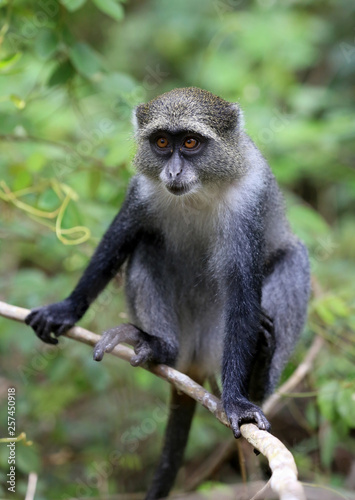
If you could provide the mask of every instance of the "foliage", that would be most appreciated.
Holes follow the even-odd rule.
[[[303,435],[294,443],[302,478],[343,486],[354,455],[355,390],[354,231],[355,186],[354,165],[355,144],[354,113],[355,53],[354,23],[355,5],[351,0],[308,0],[304,2],[265,0],[202,0],[173,2],[133,0],[63,0],[19,1],[1,0],[0,5],[0,136],[1,142],[0,173],[1,299],[28,308],[62,299],[74,285],[98,241],[120,205],[133,170],[131,164],[133,153],[131,114],[133,106],[173,87],[195,85],[242,104],[249,133],[265,154],[285,192],[291,224],[309,248],[313,275],[325,292],[311,301],[308,327],[285,376],[301,361],[314,333],[323,336],[327,342],[307,383],[307,391],[314,391],[314,398],[292,400],[286,428],[304,412]],[[40,345],[26,327],[1,319],[0,326],[1,377],[5,384],[17,386],[17,429],[34,442],[34,446],[17,445],[18,489],[13,498],[23,498],[29,471],[40,473],[36,499],[104,495],[110,492],[142,491],[148,482],[160,445],[166,414],[167,386],[153,377],[109,358],[101,365],[93,364],[89,350],[64,339],[59,350]],[[127,318],[118,277],[95,303],[81,323],[97,332]],[[228,433],[201,410],[195,422],[187,456],[190,463],[201,462]],[[0,445],[0,479],[7,481],[7,449]],[[6,437],[5,404],[0,406],[1,437]],[[224,480],[223,469],[217,479]]]

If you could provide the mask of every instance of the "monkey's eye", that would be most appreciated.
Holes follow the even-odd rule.
[[[184,143],[184,147],[188,149],[193,149],[197,147],[198,147],[199,143],[200,142],[196,139],[191,137],[189,137],[185,139]]]
[[[169,143],[167,139],[164,137],[159,137],[156,141],[156,145],[160,148],[165,148],[167,147]]]

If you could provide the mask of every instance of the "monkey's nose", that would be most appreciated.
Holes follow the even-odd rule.
[[[169,176],[170,180],[175,180],[182,172],[182,168],[178,169],[180,170],[175,171],[173,170],[169,170]]]
[[[174,181],[181,174],[183,170],[183,166],[182,162],[180,158],[174,155],[170,160],[167,166],[167,170],[168,176],[170,181]]]

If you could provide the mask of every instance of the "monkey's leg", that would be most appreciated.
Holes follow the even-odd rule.
[[[265,278],[262,290],[262,308],[273,321],[274,337],[274,352],[271,357],[268,374],[259,379],[265,396],[273,391],[278,381],[282,371],[299,337],[305,322],[310,288],[309,264],[307,250],[301,242],[296,242],[293,246],[276,256],[269,267],[269,273]]]
[[[165,435],[165,439],[162,452],[159,463],[154,475],[153,480],[146,496],[145,500],[153,500],[166,497],[169,493],[172,487],[181,464],[188,437],[191,424],[196,405],[196,401],[184,394],[179,394],[174,387],[171,391],[170,413]]]
[[[143,332],[143,340],[148,341],[155,354],[151,359],[154,362],[174,365],[177,357],[179,344],[178,337],[178,323],[176,311],[176,302],[174,298],[174,291],[173,276],[167,272],[167,260],[164,247],[161,242],[151,235],[143,235],[137,248],[129,261],[126,271],[126,285],[125,289],[127,302],[132,322]]]
[[[110,352],[118,343],[127,343],[133,346],[136,354],[131,361],[132,366],[141,365],[148,361],[174,365],[178,351],[176,317],[170,292],[163,274],[165,258],[164,249],[158,246],[154,236],[141,234],[141,238],[136,250],[129,261],[126,271],[126,296],[132,319],[134,324],[127,324],[121,325],[104,332],[94,351],[94,359],[100,362],[105,352]]]
[[[265,381],[268,380],[272,357],[273,357],[276,347],[274,327],[272,319],[263,311],[261,313],[261,318],[259,330],[259,337],[257,346],[256,359],[253,368],[251,379],[249,386],[249,395],[252,400],[260,404],[263,401],[265,393]]]

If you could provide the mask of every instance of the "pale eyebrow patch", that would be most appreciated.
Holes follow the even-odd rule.
[[[198,134],[209,139],[217,140],[219,138],[217,136],[210,128],[206,127],[201,128],[199,124],[190,121],[180,120],[178,128],[172,124],[167,122],[157,121],[153,121],[148,125],[140,129],[138,127],[137,134],[141,139],[148,139],[152,135],[160,131],[166,131],[171,133],[182,132],[184,131]]]

